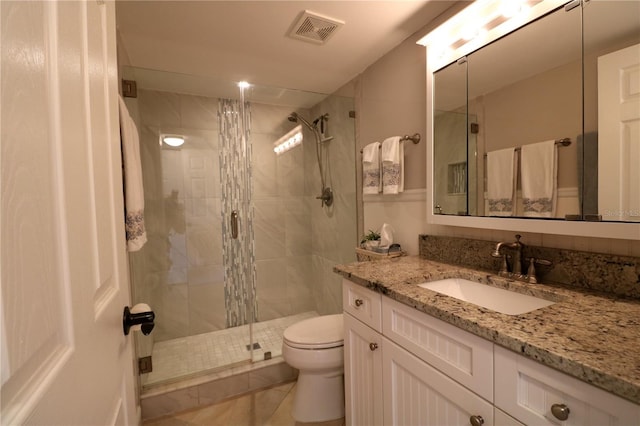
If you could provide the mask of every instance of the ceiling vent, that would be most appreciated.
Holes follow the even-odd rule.
[[[289,33],[290,37],[317,44],[324,44],[345,22],[331,18],[309,11],[305,10],[292,29]]]

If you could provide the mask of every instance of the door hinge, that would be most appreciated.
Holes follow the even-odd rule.
[[[153,368],[152,367],[152,356],[145,356],[147,357],[142,357],[138,359],[138,373],[139,375],[148,373],[152,372]]]
[[[123,97],[126,97],[137,98],[137,84],[135,80],[127,80],[123,79],[122,82],[122,93]]]

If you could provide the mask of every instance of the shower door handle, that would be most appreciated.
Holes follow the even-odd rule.
[[[231,212],[231,236],[234,240],[238,238],[238,212],[239,211],[235,210]]]

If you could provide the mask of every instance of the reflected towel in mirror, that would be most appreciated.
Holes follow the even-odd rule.
[[[515,213],[515,203],[517,176],[517,165],[515,148],[502,149],[502,150],[487,152],[487,216],[513,216]]]
[[[521,149],[521,175],[524,216],[531,217],[555,217],[557,200],[557,145],[553,139],[545,142],[524,145]]]

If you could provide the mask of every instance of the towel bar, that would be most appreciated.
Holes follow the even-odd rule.
[[[421,139],[421,135],[418,133],[416,133],[412,135],[411,136],[407,135],[402,136],[400,139],[401,143],[403,141],[411,140],[414,144],[418,144],[419,143]],[[360,153],[363,153],[363,149],[362,150],[361,148]],[[378,148],[380,149],[383,147],[381,146]]]
[[[572,143],[570,138],[561,138],[563,139],[559,139],[555,140],[555,144],[561,147],[565,147],[571,145],[571,143]],[[521,151],[521,147],[516,147],[514,150],[517,152]],[[484,155],[485,159],[487,157],[487,153],[485,153]]]

